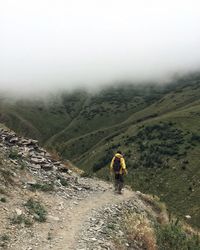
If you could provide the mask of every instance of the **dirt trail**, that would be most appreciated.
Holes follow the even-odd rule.
[[[61,230],[61,231],[57,233],[61,236],[62,240],[62,241],[54,247],[54,249],[59,250],[72,250],[76,249],[76,244],[78,240],[78,236],[80,231],[83,226],[84,228],[84,223],[91,212],[94,209],[100,208],[111,204],[116,204],[122,201],[127,200],[134,196],[134,192],[125,189],[123,195],[120,195],[114,194],[112,190],[106,190],[106,191],[102,193],[94,194],[91,196],[79,202],[78,204],[76,203],[70,208],[72,209],[67,209],[65,212],[66,223],[66,227]],[[48,249],[50,248],[45,248]]]
[[[112,249],[114,248],[105,248],[104,246],[112,243],[108,237],[104,243],[103,236],[98,236],[97,234],[96,226],[99,227],[98,223],[103,221],[103,225],[107,228],[106,211],[107,210],[110,215],[113,215],[113,206],[117,207],[124,201],[134,200],[138,199],[136,193],[126,188],[123,190],[123,194],[121,195],[114,193],[112,184],[98,179],[86,178],[78,178],[76,185],[69,183],[69,187],[63,188],[64,191],[52,192],[52,193],[37,191],[39,192],[33,192],[26,189],[17,189],[13,195],[14,199],[10,199],[9,203],[4,203],[4,209],[0,212],[4,227],[1,229],[8,234],[7,229],[9,229],[10,241],[8,247],[9,250],[48,250],[52,249],[57,250],[77,250]],[[22,203],[22,197],[26,202],[30,197],[42,203],[47,211],[47,219],[45,223],[35,222],[31,227],[21,224],[17,225],[13,225],[9,222],[8,218],[13,216],[17,212],[12,208],[16,208],[24,214],[26,213],[24,206]],[[70,197],[66,197],[67,193],[72,195]],[[72,187],[76,190],[72,194]],[[91,221],[95,226],[92,226]],[[105,235],[108,236],[107,232]]]

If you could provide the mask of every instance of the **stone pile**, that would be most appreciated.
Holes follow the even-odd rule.
[[[64,165],[60,163],[62,162],[53,159],[49,153],[44,149],[39,146],[37,140],[30,139],[26,139],[22,137],[16,135],[13,131],[5,130],[2,129],[0,132],[0,143],[8,149],[12,149],[10,150],[16,155],[10,156],[14,158],[20,157],[25,160],[34,168],[39,169],[41,168],[48,171],[48,170],[52,170],[52,169],[60,171],[68,171],[67,167]],[[14,159],[12,163],[16,162]]]

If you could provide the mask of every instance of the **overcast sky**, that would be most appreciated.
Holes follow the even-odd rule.
[[[0,91],[27,93],[34,93],[64,88],[71,89],[80,86],[99,86],[118,81],[137,81],[164,80],[175,73],[184,73],[200,69],[200,0],[194,0],[86,0],[1,0],[0,5]]]

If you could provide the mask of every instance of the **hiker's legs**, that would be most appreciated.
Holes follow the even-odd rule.
[[[119,182],[120,174],[115,173],[115,184],[114,182],[115,191],[118,191],[119,189]]]
[[[124,182],[123,175],[119,175],[119,181],[118,192],[121,193],[121,191],[124,185]]]

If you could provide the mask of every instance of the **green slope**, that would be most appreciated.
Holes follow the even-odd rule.
[[[11,102],[0,102],[0,108],[1,120],[5,123],[11,128],[20,133],[27,136],[39,139],[43,143],[55,134],[67,127],[80,111],[85,100],[87,98],[84,92],[78,92],[68,95],[54,96],[46,100],[41,100],[35,101],[31,100]]]
[[[161,97],[166,90],[149,85],[145,86],[132,86],[130,85],[125,87],[111,88],[105,90],[88,98],[78,116],[74,118],[72,122],[66,128],[55,135],[47,141],[46,146],[50,148],[54,147],[57,151],[61,152],[63,157],[73,159],[78,157],[93,147],[95,143],[101,140],[117,129],[117,127],[123,127],[123,123],[133,114],[143,109]]]

